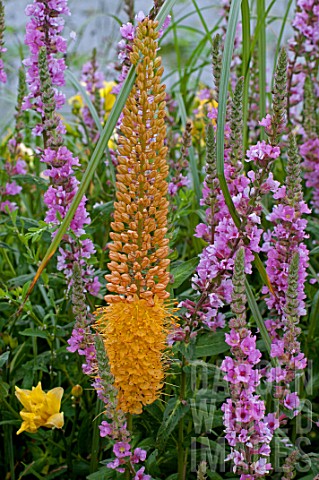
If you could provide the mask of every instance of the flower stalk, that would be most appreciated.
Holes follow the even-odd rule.
[[[5,18],[4,5],[2,0],[0,0],[0,82],[4,84],[7,82],[7,77],[6,73],[4,69],[4,63],[2,58],[2,54],[6,52],[7,50],[4,46],[4,40],[5,22]]]
[[[167,224],[168,202],[166,198],[168,166],[166,160],[167,148],[164,144],[166,130],[165,123],[165,86],[160,84],[163,71],[161,60],[157,55],[157,23],[146,18],[137,25],[130,62],[135,65],[137,77],[124,109],[120,130],[118,164],[116,178],[116,196],[114,221],[111,225],[112,231],[110,235],[113,241],[109,246],[110,262],[108,266],[111,273],[106,275],[108,294],[105,298],[108,303],[107,307],[98,310],[96,328],[102,334],[112,373],[114,377],[114,385],[118,392],[118,405],[123,412],[133,414],[142,413],[142,406],[153,402],[158,396],[164,377],[162,359],[167,331],[167,325],[171,320],[171,315],[167,310],[165,300],[170,296],[166,290],[169,280],[167,269],[169,264],[168,253]]]

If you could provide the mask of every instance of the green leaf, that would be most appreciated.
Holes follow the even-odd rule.
[[[0,355],[0,368],[3,367],[8,360],[10,353],[10,351],[8,351],[4,352],[4,353]]]
[[[157,443],[159,448],[163,449],[170,435],[179,423],[180,419],[184,417],[190,409],[190,405],[184,405],[179,399],[175,397],[170,399],[165,410],[164,414],[163,421],[158,431],[157,438]]]
[[[36,329],[29,328],[19,333],[21,334],[21,335],[33,337],[37,337],[47,339],[49,335],[47,331]]]
[[[195,269],[198,263],[199,259],[200,258],[196,257],[185,262],[179,263],[176,267],[173,263],[170,274],[171,273],[174,279],[174,283],[172,286],[173,290],[177,288],[192,275],[193,275]]]
[[[225,341],[225,334],[222,332],[210,332],[202,335],[198,337],[195,348],[195,357],[197,358],[207,356],[214,356],[224,352],[228,350],[229,348]]]
[[[249,306],[251,310],[253,316],[260,331],[261,336],[268,352],[270,355],[271,345],[271,341],[266,327],[263,319],[260,312],[256,301],[254,295],[247,279],[245,281],[246,288],[246,292]],[[272,358],[272,362],[276,362],[276,360]]]
[[[21,275],[17,277],[11,279],[7,282],[9,287],[12,287],[23,286],[33,278],[33,274],[31,273],[32,274],[27,274]]]
[[[231,3],[228,23],[223,54],[222,65],[218,103],[217,132],[216,144],[217,166],[217,174],[220,184],[227,206],[236,226],[239,228],[241,224],[240,220],[228,189],[224,171],[224,137],[228,88],[230,73],[230,69],[234,45],[235,36],[239,12],[241,5],[241,0]]]
[[[23,184],[36,185],[41,188],[46,189],[49,183],[42,178],[34,175],[26,174],[17,174],[19,175],[14,175],[12,178],[15,180],[19,181],[20,184]]]
[[[110,470],[112,469],[106,469],[104,466],[103,468],[96,472],[91,474],[86,477],[87,480],[108,480],[114,478],[114,471]]]
[[[0,426],[3,425],[8,425],[19,426],[17,425],[21,424],[21,420],[5,420],[0,422]],[[1,396],[1,392],[0,394]]]
[[[248,123],[249,93],[249,89],[250,71],[249,66],[251,57],[250,52],[251,39],[250,22],[250,9],[248,0],[242,0],[241,10],[242,14],[243,47],[242,52],[242,75],[244,78],[243,103],[243,142],[244,146],[243,150],[246,151],[247,147],[248,137],[247,139]]]
[[[218,473],[214,472],[212,472],[208,471],[207,474],[209,479],[212,480],[222,480],[222,478]]]
[[[309,326],[307,342],[310,344],[313,340],[315,336],[316,331],[318,327],[319,304],[319,291],[317,291],[313,299],[309,318]]]
[[[0,377],[0,401],[8,396],[10,387],[5,381],[4,383]]]
[[[259,90],[261,93],[259,97],[259,110],[260,118],[264,118],[266,115],[266,56],[266,33],[265,0],[257,0],[257,19],[259,24],[258,39],[258,62],[259,84]],[[261,128],[260,135],[260,139],[263,140],[267,137],[266,136],[264,128]]]
[[[174,346],[174,351],[175,349],[179,352],[189,361],[193,360],[194,357],[195,345],[193,341],[192,341],[188,343],[182,342],[176,342],[176,344]]]
[[[12,247],[6,243],[0,241],[0,248],[3,248],[9,250],[13,252],[17,252],[18,250]]]

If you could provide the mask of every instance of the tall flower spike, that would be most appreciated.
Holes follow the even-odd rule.
[[[168,169],[166,159],[167,149],[164,145],[166,131],[165,122],[165,85],[161,85],[162,70],[161,59],[157,56],[158,42],[157,22],[145,18],[137,27],[130,61],[135,65],[137,78],[124,108],[121,129],[123,135],[119,139],[115,210],[111,236],[113,243],[109,245],[111,263],[107,264],[111,273],[106,275],[108,294],[105,298],[109,305],[97,312],[99,316],[95,326],[103,335],[115,387],[118,391],[118,407],[125,412],[134,413],[141,413],[143,405],[151,403],[156,399],[164,377],[162,359],[167,332],[166,323],[170,315],[166,310],[165,300],[170,295],[166,290],[169,279],[168,239],[165,238],[167,226],[168,202],[166,198],[168,186],[166,180]]]
[[[316,132],[317,123],[316,118],[317,117],[316,112],[316,98],[314,94],[314,86],[310,78],[306,77],[304,85],[304,93],[303,116],[303,126],[307,137],[310,138],[314,136],[314,134],[319,133],[319,132]]]
[[[20,66],[19,70],[19,74],[17,103],[16,108],[15,106],[16,111],[15,118],[16,122],[15,133],[16,131],[15,137],[15,141],[17,145],[21,143],[23,139],[22,132],[25,126],[25,115],[22,111],[22,105],[24,97],[26,93],[26,77],[24,68]]]
[[[238,81],[234,91],[231,114],[230,125],[231,130],[230,137],[230,144],[231,148],[230,159],[233,166],[239,169],[239,174],[243,167],[242,133],[243,127],[243,106],[242,101],[243,95],[244,79],[242,76]]]
[[[206,176],[205,180],[209,193],[205,199],[205,203],[210,207],[210,216],[208,213],[208,218],[211,228],[211,234],[210,243],[213,244],[214,242],[215,226],[216,220],[215,215],[218,208],[217,195],[219,184],[217,175],[216,156],[216,145],[215,141],[214,128],[210,122],[207,127],[206,138]]]
[[[231,452],[226,460],[233,460],[234,464],[233,471],[241,475],[240,480],[263,478],[271,468],[268,458],[270,454],[270,443],[273,435],[272,429],[269,424],[269,417],[265,417],[265,404],[256,393],[256,389],[260,383],[261,373],[255,366],[260,362],[261,353],[256,346],[256,336],[253,336],[246,321],[246,301],[244,263],[245,262],[244,249],[240,248],[237,253],[235,260],[233,279],[233,290],[231,308],[236,317],[229,320],[230,333],[226,335],[226,343],[230,344],[232,356],[224,359],[220,369],[225,372],[224,380],[230,383],[231,398],[227,399],[221,408],[224,413],[224,419],[226,438],[231,448]]]
[[[47,51],[47,56],[48,66],[53,87],[54,87],[55,104],[58,109],[62,107],[65,101],[65,96],[57,89],[65,84],[64,72],[66,67],[64,58],[58,57],[58,55],[65,54],[67,49],[67,42],[61,35],[65,23],[63,15],[70,15],[66,0],[45,1],[33,0],[33,3],[28,5],[25,11],[27,16],[31,17],[26,27],[25,44],[29,46],[30,56],[23,62],[27,68],[27,82],[29,86],[30,92],[25,98],[24,108],[29,109],[34,108],[43,116],[41,89],[39,78],[39,60],[38,58],[41,47],[45,47]],[[41,129],[35,127],[34,132],[37,136],[42,133]],[[62,121],[59,127],[63,131]]]
[[[3,40],[4,35],[5,27],[4,6],[2,1],[0,0],[0,82],[2,83],[6,83],[7,81],[7,76],[4,70],[4,63],[2,59],[2,53],[6,52],[6,48],[4,46],[4,38]]]
[[[216,93],[216,97],[218,100],[219,93],[219,89],[221,73],[222,57],[220,50],[221,38],[222,37],[218,34],[217,33],[213,39],[212,54],[212,67]]]
[[[197,480],[206,480],[207,478],[206,474],[207,468],[207,463],[205,461],[201,461],[198,467],[197,478]]]
[[[2,0],[0,0],[0,82],[2,83],[6,83],[7,81],[7,76],[4,70],[4,64],[2,58],[2,53],[6,52],[6,48],[4,46],[4,39],[3,39],[5,27],[4,8],[4,6]]]
[[[267,114],[267,116],[259,122],[261,126],[265,127],[265,131],[269,138],[270,144],[274,146],[278,144],[278,137],[284,130],[286,125],[287,107],[287,54],[284,48],[280,52],[277,63],[276,68],[274,82],[274,86],[272,92],[273,111],[272,115]]]
[[[47,56],[47,51],[46,47],[41,47],[38,55],[39,75],[41,90],[42,107],[43,111],[42,118],[43,123],[42,128],[45,149],[47,147],[60,147],[63,143],[63,138],[56,128],[59,126],[60,120],[56,112],[55,93],[53,88],[52,81],[49,70],[49,66]]]
[[[178,192],[180,188],[189,186],[189,179],[187,178],[188,168],[188,158],[189,148],[192,144],[192,137],[193,123],[189,120],[187,120],[181,141],[182,145],[181,146],[180,157],[176,159],[177,158],[172,157],[169,162],[170,166],[170,181],[168,187],[168,192],[172,201]],[[174,208],[173,204],[171,208]]]
[[[273,132],[271,138],[271,142],[273,145],[276,144],[277,137],[283,130],[285,126],[286,121],[287,99],[287,55],[286,50],[282,48],[279,55],[277,63],[275,75],[273,93],[273,104],[272,127]]]
[[[266,269],[267,273],[276,293],[276,296],[271,293],[266,301],[269,308],[275,308],[280,317],[283,315],[283,311],[286,299],[288,271],[288,267],[292,255],[298,252],[300,256],[299,279],[297,287],[298,293],[298,311],[299,315],[305,315],[305,296],[304,287],[306,276],[306,270],[308,265],[309,253],[304,241],[308,236],[306,233],[307,221],[300,217],[304,214],[309,214],[310,210],[304,201],[302,196],[300,172],[300,159],[296,142],[295,136],[290,133],[289,140],[286,187],[281,187],[279,196],[280,200],[267,217],[268,220],[274,224],[274,230],[264,234],[265,241],[262,248],[267,254]],[[263,286],[263,293],[268,293],[268,288]]]
[[[284,474],[281,478],[281,480],[292,480],[295,476],[295,469],[298,458],[300,454],[299,450],[294,450],[287,456],[283,465],[282,470]],[[316,476],[315,478],[312,480],[316,480]]]

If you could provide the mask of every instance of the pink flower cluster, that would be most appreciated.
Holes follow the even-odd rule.
[[[130,22],[126,23],[128,24],[124,24],[120,27],[120,31],[122,38],[118,45],[118,58],[120,62],[121,66],[121,72],[118,79],[118,84],[112,89],[112,93],[116,95],[120,92],[122,86],[127,76],[130,66],[130,54],[132,51],[132,46],[135,35],[135,26]],[[145,17],[145,14],[141,11],[135,16],[135,20],[138,22],[142,21]]]
[[[21,175],[27,173],[26,166],[26,162],[20,157],[17,143],[14,138],[9,141],[9,152],[11,155],[11,159],[6,161],[4,167],[9,179],[15,175]],[[4,188],[0,188],[0,196],[2,200],[4,196],[5,197],[11,197],[16,195],[20,193],[23,188],[14,181],[8,180]],[[0,211],[6,213],[8,208],[10,212],[17,209],[17,204],[9,199],[4,200],[0,201]],[[17,157],[16,161],[14,159]]]
[[[300,147],[300,153],[304,160],[303,165],[305,172],[306,186],[313,189],[311,203],[314,208],[314,213],[319,213],[319,147],[319,138],[315,136],[308,139],[305,136],[304,143]]]
[[[79,166],[79,161],[77,157],[73,157],[72,153],[64,145],[55,150],[49,148],[45,149],[41,158],[42,162],[46,163],[50,167],[43,173],[53,181],[44,196],[44,200],[49,209],[44,220],[54,226],[59,226],[61,222],[64,218],[77,191],[79,182],[75,177],[73,167]],[[83,197],[71,223],[66,245],[59,249],[60,254],[58,258],[58,269],[64,273],[69,282],[69,289],[72,285],[72,266],[74,261],[78,262],[82,268],[82,275],[86,290],[93,295],[97,295],[100,288],[100,284],[97,276],[94,276],[93,266],[87,265],[87,261],[96,251],[90,238],[81,239],[80,237],[85,234],[84,226],[90,223],[89,215],[85,207],[86,197]]]
[[[77,351],[79,355],[85,356],[85,363],[81,365],[83,372],[87,375],[92,375],[95,373],[97,364],[95,347],[94,344],[94,337],[89,326],[84,326],[82,327],[74,328],[71,336],[68,342],[69,346],[67,348],[68,351],[73,353]]]
[[[213,330],[224,327],[224,317],[220,310],[231,301],[232,287],[232,276],[234,264],[234,256],[239,247],[243,245],[245,249],[245,272],[249,275],[252,271],[252,262],[254,258],[254,252],[259,252],[261,248],[259,244],[263,230],[259,226],[260,222],[261,206],[258,201],[252,208],[250,202],[257,190],[259,195],[263,195],[271,191],[276,192],[278,188],[279,182],[274,181],[272,173],[268,173],[263,179],[264,168],[268,169],[272,161],[280,155],[279,147],[273,147],[263,141],[251,147],[247,152],[247,161],[254,161],[259,167],[259,171],[250,170],[246,176],[237,166],[231,165],[229,157],[229,149],[225,153],[225,175],[233,202],[240,217],[245,223],[245,236],[248,241],[243,244],[243,233],[238,230],[229,212],[222,192],[218,186],[217,191],[217,205],[215,215],[212,219],[210,207],[206,210],[207,223],[197,225],[196,236],[210,243],[201,254],[196,273],[192,280],[193,288],[201,295],[200,308],[194,301],[186,300],[180,305],[187,308],[186,319],[191,319],[196,314],[202,324]],[[206,204],[206,199],[210,193],[208,188],[204,184],[203,199],[202,204]],[[177,332],[179,341],[183,332]],[[188,324],[186,328],[192,328]]]
[[[289,266],[292,256],[296,253],[300,254],[299,280],[297,289],[298,293],[298,315],[302,316],[306,314],[304,300],[306,296],[304,290],[304,285],[306,277],[306,270],[308,265],[309,253],[304,241],[307,236],[305,232],[307,221],[300,216],[303,214],[309,214],[310,210],[303,200],[296,207],[286,204],[285,197],[280,204],[274,206],[273,210],[266,218],[274,224],[274,229],[265,233],[262,251],[267,252],[266,269],[267,273],[274,292],[269,292],[268,286],[264,286],[262,292],[270,294],[266,298],[266,302],[269,308],[275,308],[280,318],[284,313],[284,309],[286,302],[286,297],[288,282],[288,274]]]
[[[275,317],[264,321],[271,339],[271,357],[276,359],[278,366],[270,368],[266,375],[267,381],[275,384],[275,396],[288,410],[294,410],[296,415],[299,402],[298,394],[290,392],[289,384],[293,381],[298,370],[303,370],[307,364],[307,360],[301,351],[298,337],[301,331],[297,324],[300,316],[306,315],[305,304],[305,293],[304,288],[309,257],[309,253],[304,241],[307,237],[306,231],[307,221],[302,218],[302,214],[309,214],[310,210],[302,198],[301,194],[294,184],[295,180],[287,175],[287,186],[281,188],[279,197],[280,201],[266,218],[275,225],[273,230],[264,233],[264,242],[262,250],[267,253],[266,269],[273,291],[269,291],[268,287],[264,286],[262,292],[268,294],[265,300],[269,308],[275,310]],[[289,270],[292,259],[297,253],[299,257],[298,278],[296,286],[296,296],[297,306],[294,312],[295,319],[290,319],[287,313],[287,303],[289,299],[287,295]]]
[[[0,82],[4,84],[7,82],[7,76],[4,67],[4,63],[2,57],[1,59],[2,53],[4,53],[8,50],[4,47],[0,47]]]
[[[56,54],[66,52],[67,45],[65,39],[60,35],[64,26],[64,21],[61,15],[70,15],[66,0],[47,0],[42,2],[34,0],[33,4],[26,6],[26,14],[31,17],[27,27],[25,42],[29,47],[31,55],[25,62],[27,69],[27,79],[30,89],[30,93],[25,99],[23,106],[24,109],[32,108],[41,113],[43,120],[47,120],[43,108],[43,96],[39,74],[39,52],[41,47],[46,47],[49,73],[53,87],[59,87],[65,84],[64,73],[66,66],[63,58],[57,58]],[[51,179],[51,184],[43,197],[48,209],[45,220],[54,227],[58,227],[64,218],[77,191],[79,182],[75,176],[74,167],[79,167],[79,161],[65,146],[52,148],[45,148],[40,159],[49,166],[43,174]],[[87,265],[87,261],[95,251],[92,241],[88,238],[84,239],[80,238],[85,234],[84,226],[90,223],[89,215],[85,207],[86,198],[83,197],[69,228],[68,234],[64,237],[65,245],[59,248],[58,269],[64,272],[69,284],[69,289],[72,285],[72,268],[73,262],[77,261],[82,268],[83,279],[86,290],[93,295],[98,295],[100,285],[92,267]],[[65,98],[63,94],[55,89],[52,109],[59,108],[64,104]],[[36,135],[43,133],[44,121],[33,130]],[[60,133],[64,133],[65,127],[60,120],[56,130]]]
[[[147,453],[146,451],[140,448],[136,448],[132,454],[131,447],[129,443],[124,441],[119,441],[114,444],[113,448],[113,452],[115,455],[115,460],[107,464],[107,467],[115,470],[121,473],[125,473],[125,465],[130,467],[130,471],[135,470],[134,465],[135,465],[142,461],[145,461]],[[151,480],[151,476],[144,474],[145,468],[146,467],[142,467],[135,473],[134,480]],[[98,428],[100,428],[101,433],[100,433],[102,437],[108,435],[106,426],[102,425]]]
[[[27,16],[31,17],[26,29],[25,44],[29,46],[30,52],[30,57],[23,61],[27,69],[27,82],[29,86],[30,92],[25,99],[23,109],[36,109],[43,117],[44,115],[39,72],[38,55],[41,47],[46,47],[47,53],[48,65],[53,87],[55,87],[55,103],[57,109],[61,108],[65,102],[65,97],[63,93],[56,88],[65,85],[64,73],[66,68],[64,57],[57,58],[56,54],[65,54],[67,49],[67,44],[65,39],[61,36],[64,26],[64,20],[60,15],[71,15],[67,4],[67,0],[34,0],[33,3],[27,6],[25,11]],[[34,134],[40,135],[42,132],[41,125],[34,130]],[[65,129],[62,123],[59,125],[60,133],[64,133]]]
[[[289,65],[289,104],[293,107],[302,102],[304,94],[304,83],[307,76],[310,77],[316,90],[317,96],[319,93],[319,84],[316,74],[317,56],[319,52],[319,0],[297,0],[297,7],[295,17],[292,24],[295,30],[295,35],[289,42],[289,46],[291,53]],[[298,114],[297,110],[293,108],[291,114]]]
[[[295,29],[303,38],[303,51],[314,55],[319,54],[319,5],[318,0],[297,0],[297,9],[295,17],[292,24]],[[293,45],[292,41],[290,45]]]
[[[233,318],[229,323],[231,328],[230,333],[226,335],[226,342],[230,346],[233,357],[225,357],[221,366],[221,370],[227,373],[223,378],[230,383],[231,397],[221,406],[224,413],[224,423],[226,427],[226,438],[231,448],[231,452],[226,460],[232,460],[234,464],[234,473],[240,474],[240,480],[251,480],[264,477],[272,469],[271,465],[267,460],[270,454],[270,443],[273,437],[274,430],[279,427],[279,422],[273,413],[265,416],[265,404],[256,393],[256,389],[260,383],[261,373],[256,367],[260,360],[262,354],[256,347],[256,338],[247,327],[244,322]]]

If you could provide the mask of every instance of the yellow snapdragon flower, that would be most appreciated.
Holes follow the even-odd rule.
[[[104,101],[104,105],[103,106],[106,113],[110,112],[115,102],[116,98],[117,97],[113,94],[111,92],[113,88],[116,84],[114,81],[109,81],[111,82],[103,81],[104,87],[99,90],[100,96]]]
[[[59,387],[49,390],[46,394],[42,389],[41,382],[39,382],[37,386],[32,388],[32,390],[21,389],[16,386],[15,388],[16,392],[15,393],[18,399],[22,404],[24,408],[20,411],[20,415],[23,421],[21,426],[17,433],[18,435],[24,431],[31,433],[36,433],[38,429],[43,426],[49,428],[62,428],[64,424],[64,415],[62,411],[60,414],[61,400],[64,391],[63,388]]]
[[[80,109],[84,107],[84,104],[82,96],[80,94],[76,94],[68,99],[68,104],[72,106],[72,107],[74,106]]]

